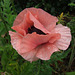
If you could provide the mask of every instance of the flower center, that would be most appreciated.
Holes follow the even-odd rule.
[[[36,34],[40,34],[47,35],[45,33],[38,29],[33,26],[30,28],[28,28],[28,33],[30,33],[30,34],[34,32],[38,33]]]

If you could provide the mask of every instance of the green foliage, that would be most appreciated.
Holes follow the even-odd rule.
[[[75,6],[75,4],[73,3],[71,3],[67,5],[71,6]]]
[[[4,33],[8,33],[9,29],[10,30],[14,20],[16,16],[16,14],[12,14],[15,12],[12,10],[12,8],[10,0],[2,0],[0,3],[1,4],[0,9],[0,20],[1,18],[0,25],[0,36],[6,34]]]
[[[75,75],[75,72],[67,72],[66,75]]]
[[[73,34],[75,34],[75,17],[73,17],[71,21],[67,23],[67,25],[70,29],[71,28],[72,35]]]
[[[14,0],[16,4],[17,4],[23,9],[30,7],[36,7],[41,8],[50,13],[54,15],[57,15],[62,13],[62,11],[66,13],[69,9],[70,11],[70,9],[68,5],[71,1],[69,0],[58,0],[54,1],[52,0],[15,0],[17,1]],[[72,9],[71,10],[72,12]]]
[[[14,13],[13,9],[12,11],[12,6],[10,0],[5,0],[1,1],[1,13],[0,13],[2,16],[0,17],[4,18],[1,20],[5,19],[3,20],[6,21],[9,25],[9,27],[11,27],[15,18],[16,15],[12,13]],[[8,19],[7,20],[7,18],[8,18]]]
[[[59,21],[56,23],[60,24],[64,22],[63,18],[64,19],[63,11],[58,18]]]
[[[70,11],[74,11],[75,7],[75,0],[71,0],[71,2],[67,5],[70,6]]]

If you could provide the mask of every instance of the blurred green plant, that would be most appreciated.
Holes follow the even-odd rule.
[[[75,17],[72,17],[71,21],[67,23],[67,26],[71,29],[72,35],[75,34]]]
[[[75,59],[75,17],[73,17],[71,21],[67,23],[67,25],[71,30],[72,36],[71,49],[71,54],[69,62],[67,69],[70,69],[72,64]]]
[[[1,0],[0,5],[0,40],[3,40],[1,41],[0,42],[2,42],[3,46],[5,44],[5,40],[7,42],[8,41],[9,43],[10,39],[9,41],[8,31],[11,30],[11,27],[16,16],[16,13],[14,14],[13,15],[14,11],[12,9],[11,1],[9,0]],[[7,36],[7,37],[6,38],[6,36]],[[3,44],[3,42],[4,42],[4,43]]]
[[[67,5],[71,7],[70,8],[69,7],[70,11],[74,11],[75,9],[75,0],[71,0],[71,2]]]
[[[75,75],[75,72],[68,72],[64,75]]]
[[[75,6],[75,3],[70,3],[67,5],[71,6]]]
[[[65,13],[69,11],[70,9],[68,5],[68,4],[72,2],[71,0],[55,0],[57,1],[49,0],[14,0],[17,5],[19,5],[22,10],[29,7],[36,7],[41,8],[50,13],[53,15],[58,15],[62,13],[62,11]],[[73,10],[72,8],[71,11]]]
[[[58,16],[58,20],[60,20],[56,23],[61,24],[62,23],[63,25],[64,19],[63,21],[64,17],[63,12],[59,15],[61,16]]]

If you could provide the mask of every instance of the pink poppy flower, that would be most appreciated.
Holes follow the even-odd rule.
[[[57,20],[58,21],[57,17],[55,17],[51,15],[43,10],[39,8],[27,8],[25,9],[21,12],[19,14],[16,18],[13,25],[12,29],[16,31],[16,32],[9,31],[9,35],[11,36],[11,43],[14,49],[16,49],[17,52],[26,60],[31,61],[29,62],[35,61],[39,59],[44,60],[49,60],[51,55],[52,55],[53,52],[62,50],[66,50],[70,44],[71,39],[71,35],[70,30],[68,27],[64,26],[61,24],[56,25]]]

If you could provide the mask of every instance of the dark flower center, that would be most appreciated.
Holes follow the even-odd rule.
[[[28,33],[30,33],[30,34],[34,32],[38,33],[36,34],[40,34],[47,35],[45,33],[38,29],[33,26],[30,28],[28,28]]]

